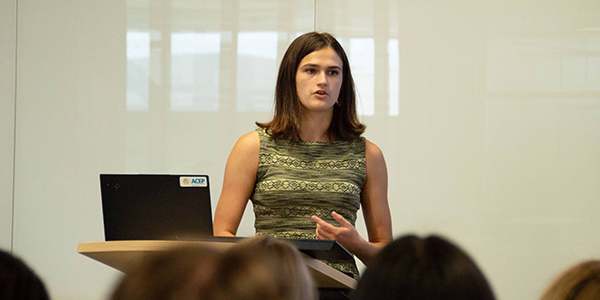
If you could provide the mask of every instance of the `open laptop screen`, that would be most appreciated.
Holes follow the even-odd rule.
[[[132,174],[100,174],[102,206],[105,236],[105,241],[122,240],[190,240],[213,235],[209,180],[208,175],[154,175]]]

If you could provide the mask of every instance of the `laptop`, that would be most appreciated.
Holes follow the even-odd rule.
[[[102,207],[105,237],[105,241],[130,240],[182,240],[225,242],[236,243],[244,237],[213,237],[212,215],[209,185],[209,177],[205,175],[154,175],[132,174],[100,174]],[[290,239],[289,241],[302,252],[316,259],[337,261],[354,260],[353,256],[335,240],[314,240]]]
[[[105,241],[126,240],[194,240],[200,238],[213,236],[212,215],[209,185],[209,177],[205,175],[113,174],[100,174],[102,206]]]

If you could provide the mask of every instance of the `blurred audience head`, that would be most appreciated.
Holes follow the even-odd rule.
[[[436,300],[440,299],[469,300],[492,300],[496,298],[485,276],[470,257],[462,250],[452,243],[441,237],[433,235],[422,239],[411,234],[397,239],[382,249],[369,265],[352,296],[356,299],[420,299]]]
[[[290,243],[266,236],[257,236],[252,238],[248,238],[240,242],[227,251],[221,258],[218,269],[215,275],[211,293],[211,299],[218,300],[311,300],[315,299],[315,287],[310,273],[299,251]]]
[[[40,299],[50,299],[43,283],[37,275],[20,259],[4,251],[0,250],[0,299],[12,300],[15,299],[31,299],[35,300]]]
[[[184,246],[169,250],[150,254],[137,266],[125,275],[112,296],[112,300],[159,300],[173,300],[204,299],[206,288],[210,284],[219,254],[215,249],[199,246]]]
[[[578,264],[568,269],[558,276],[548,288],[541,298],[541,300],[595,300],[600,299],[600,260],[590,260]]]

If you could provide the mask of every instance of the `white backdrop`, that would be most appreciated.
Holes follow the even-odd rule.
[[[43,277],[54,299],[106,299],[120,273],[76,253],[78,242],[103,241],[99,173],[201,173],[210,175],[214,209],[218,200],[226,157],[239,136],[256,128],[253,122],[270,120],[276,68],[288,44],[299,34],[316,29],[333,33],[343,44],[350,57],[360,99],[359,112],[367,127],[366,137],[382,148],[389,168],[389,196],[395,235],[441,233],[459,244],[476,259],[492,283],[500,299],[535,299],[559,271],[583,259],[600,258],[600,217],[600,47],[600,2],[593,0],[575,2],[530,0],[449,2],[389,0],[256,0],[222,1],[160,0],[54,1],[0,0],[0,137],[0,246],[24,258]],[[247,237],[254,234],[252,210],[249,205],[238,233]],[[357,228],[365,235],[363,222]]]
[[[0,142],[0,249],[5,249],[9,251],[11,247],[12,225],[13,182],[14,140],[15,102],[15,66],[16,36],[16,3],[13,1],[0,1]]]

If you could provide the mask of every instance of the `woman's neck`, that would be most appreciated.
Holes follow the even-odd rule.
[[[302,119],[302,123],[300,131],[300,137],[303,141],[310,142],[326,142],[331,141],[332,137],[331,138],[328,131],[332,118],[332,114],[305,114]]]

